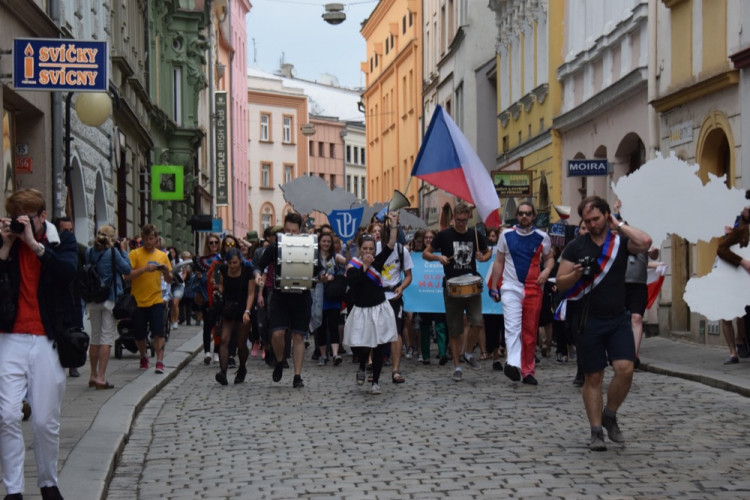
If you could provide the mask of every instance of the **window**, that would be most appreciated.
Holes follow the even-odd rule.
[[[411,27],[413,23],[413,13],[411,12],[409,12],[408,17],[409,21],[408,23],[409,27]]]
[[[509,137],[508,135],[504,135],[502,139],[502,150],[504,153],[508,151],[509,149]]]
[[[373,70],[374,66],[373,67],[374,61],[374,60],[371,56],[369,63],[370,61],[370,71],[372,74]]]
[[[178,126],[182,126],[182,75],[180,66],[173,69],[173,84],[174,88],[173,99],[173,117],[175,122]]]
[[[406,16],[403,16],[402,23],[402,31],[404,35],[406,32],[406,25],[407,19],[406,21]]]
[[[271,226],[272,224],[272,215],[268,213],[264,213],[261,217],[262,217],[262,221],[261,223],[263,230],[264,230]]]
[[[335,145],[334,143],[330,143],[329,146],[329,150],[330,154],[329,157],[332,158],[336,158],[335,151]]]
[[[346,190],[347,192],[351,192],[352,191],[352,187],[351,180],[352,180],[351,175],[347,175],[346,178]]]
[[[309,156],[315,156],[314,151],[315,150],[314,145],[315,144],[313,141],[309,141]]]
[[[270,141],[270,121],[271,119],[270,114],[265,113],[261,113],[260,122],[260,141]]]
[[[323,142],[319,142],[318,145],[318,155],[319,157],[323,157],[325,156],[324,151],[325,151],[325,147]]]
[[[361,180],[361,192],[360,199],[364,199],[366,198],[365,183],[366,181],[364,177],[362,177]]]
[[[355,197],[355,198],[359,198],[358,194],[359,188],[358,190],[359,185],[358,184],[358,180],[356,176],[354,179],[353,187],[354,189],[353,193]],[[346,191],[350,191],[349,189]]]
[[[288,165],[288,164],[284,166],[284,183],[287,183],[293,180],[293,176],[294,166],[292,165]]]
[[[283,120],[283,142],[287,144],[292,143],[293,116],[284,115]]]
[[[271,163],[261,163],[261,187],[267,188],[271,186]]]
[[[346,161],[347,163],[351,163],[351,149],[352,149],[350,145],[347,145],[346,148]]]
[[[332,190],[334,190],[336,186],[335,181],[335,175],[333,174],[331,174],[329,178],[329,188]]]
[[[375,65],[376,69],[378,67],[379,57],[378,58],[379,54],[377,53],[375,53]]]
[[[540,133],[544,131],[545,127],[544,126],[544,117],[541,117],[539,123],[539,129]]]
[[[358,149],[360,148],[355,148],[354,150],[354,154],[353,163],[355,164],[359,164],[358,153]]]
[[[363,147],[364,148],[360,148],[360,157],[361,165],[365,165],[365,148]]]
[[[385,41],[385,54],[388,55],[389,53],[389,38],[386,38]]]

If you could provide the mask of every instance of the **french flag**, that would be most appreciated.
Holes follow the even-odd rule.
[[[416,159],[411,175],[421,179],[476,206],[483,223],[489,227],[497,227],[501,226],[500,202],[489,173],[464,135],[448,114],[438,105],[435,110]]]

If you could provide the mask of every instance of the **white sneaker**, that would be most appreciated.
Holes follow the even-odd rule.
[[[210,364],[212,360],[212,356],[211,353],[205,353],[204,358],[203,360],[204,364],[208,365]]]
[[[175,322],[171,324],[171,329],[178,329],[179,324],[176,322]]]
[[[379,385],[375,383],[373,383],[370,392],[370,394],[375,395],[379,395],[382,393],[381,389]]]
[[[219,354],[217,353],[213,353],[213,361],[214,363],[218,363],[219,361]]]

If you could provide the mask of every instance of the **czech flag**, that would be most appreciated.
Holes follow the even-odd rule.
[[[648,267],[648,273],[647,282],[648,296],[647,309],[650,309],[656,300],[664,282],[667,269],[667,265],[661,264],[655,268]]]
[[[466,138],[448,114],[438,105],[435,110],[416,159],[411,175],[421,179],[476,206],[483,223],[489,227],[497,227],[501,226],[500,203],[491,176]]]

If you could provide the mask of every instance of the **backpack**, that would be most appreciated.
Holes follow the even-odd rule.
[[[111,291],[111,284],[104,281],[101,277],[97,268],[98,263],[106,252],[102,252],[96,262],[91,262],[90,259],[91,254],[90,249],[86,252],[85,264],[79,268],[76,278],[76,285],[83,300],[88,303],[102,303],[108,299]]]

